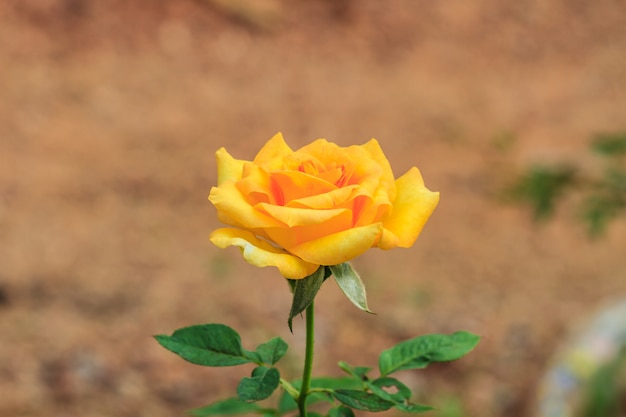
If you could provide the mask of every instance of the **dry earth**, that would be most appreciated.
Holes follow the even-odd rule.
[[[235,249],[220,252],[206,238],[217,222],[206,197],[216,178],[213,151],[225,145],[236,158],[248,159],[278,130],[294,148],[322,136],[345,146],[377,137],[398,175],[414,165],[419,166],[430,188],[441,191],[441,204],[412,250],[371,251],[354,262],[368,285],[370,306],[379,314],[370,316],[355,310],[332,283],[319,296],[317,373],[338,373],[336,361],[348,358],[352,364],[374,364],[379,350],[416,334],[466,329],[484,336],[479,348],[462,361],[404,375],[421,400],[445,407],[452,397],[472,416],[532,416],[539,380],[553,353],[576,323],[613,298],[626,296],[626,223],[618,220],[602,240],[589,241],[570,204],[564,204],[555,220],[538,228],[526,209],[502,204],[496,192],[517,171],[533,161],[571,161],[592,170],[598,166],[585,149],[595,133],[626,129],[626,3],[619,0],[432,1],[318,0],[295,2],[275,0],[179,0],[175,2],[48,0],[8,0],[0,3],[0,370],[0,416],[171,416],[233,393],[238,379],[250,369],[200,369],[184,362],[158,346],[150,336],[195,323],[222,322],[239,329],[248,348],[279,334],[292,345],[283,373],[296,378],[302,352],[302,320],[292,336],[284,325],[290,301],[288,289],[275,270],[257,270],[243,261]]]

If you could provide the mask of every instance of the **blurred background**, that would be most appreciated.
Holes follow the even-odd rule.
[[[300,376],[304,322],[296,319],[292,336],[285,325],[291,300],[287,285],[274,269],[257,269],[244,262],[236,249],[218,250],[207,239],[218,223],[206,196],[216,181],[214,152],[224,145],[236,158],[249,159],[279,130],[294,149],[322,136],[343,146],[378,138],[397,176],[418,165],[429,189],[441,191],[441,203],[412,250],[370,251],[353,263],[368,287],[371,316],[354,309],[334,284],[327,284],[319,294],[316,374],[341,374],[335,363],[343,359],[354,365],[375,365],[379,351],[413,335],[467,330],[483,336],[480,346],[464,360],[401,376],[417,393],[416,400],[438,406],[433,416],[536,416],[545,375],[562,345],[598,310],[626,296],[626,221],[614,220],[600,238],[590,239],[576,212],[576,195],[563,199],[550,222],[534,223],[531,209],[503,200],[500,191],[532,164],[572,163],[587,173],[599,170],[603,162],[587,151],[595,135],[626,130],[626,3],[619,0],[430,1],[396,0],[179,0],[175,1],[69,0],[8,0],[0,2],[0,335],[0,416],[171,416],[234,394],[238,380],[251,369],[205,369],[190,365],[160,347],[151,337],[191,324],[221,322],[238,329],[248,349],[278,334],[292,346],[280,369],[288,379]]]

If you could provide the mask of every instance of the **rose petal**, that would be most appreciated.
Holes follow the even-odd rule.
[[[271,217],[281,222],[288,227],[308,225],[313,225],[324,228],[324,223],[329,221],[334,218],[341,217],[345,219],[345,223],[344,228],[351,226],[352,215],[350,210],[338,208],[340,209],[321,210],[302,208],[296,208],[280,206],[264,203],[259,203],[256,207],[261,211],[266,213]],[[331,232],[338,229],[332,229]]]
[[[291,279],[301,279],[313,273],[320,266],[306,262],[301,259],[273,246],[267,242],[259,239],[253,234],[244,230],[228,228],[220,228],[211,233],[210,238],[211,242],[221,248],[225,248],[229,246],[236,246],[240,248],[245,260],[254,266],[261,267],[273,266],[278,268],[281,274],[285,277]]]
[[[347,150],[350,148],[343,148],[331,142],[329,142],[325,139],[318,139],[313,142],[304,146],[296,151],[297,156],[302,156],[302,158],[307,159],[315,158],[324,165],[328,165],[334,163],[344,163],[352,160]]]
[[[392,206],[388,196],[386,188],[380,186],[376,191],[369,195],[360,195],[354,199],[353,207],[354,225],[357,226],[361,226],[381,221],[389,211]]]
[[[242,194],[246,200],[252,205],[262,202],[276,204],[273,193],[271,191],[271,184],[269,175],[261,168],[250,163],[245,163],[243,167],[244,174],[242,179],[236,182],[236,187]]]
[[[326,193],[338,188],[334,185],[324,180],[306,173],[297,171],[279,171],[270,174],[270,180],[272,183],[272,187],[275,187],[277,192],[281,193],[283,204],[288,204],[290,201],[301,198]],[[279,200],[278,195],[275,199]]]
[[[393,171],[377,140],[376,139],[372,139],[362,146],[379,165],[382,169],[381,183],[387,190],[390,200],[393,201],[396,195],[396,188]]]
[[[217,209],[220,220],[232,225],[248,228],[255,228],[276,227],[281,225],[281,223],[260,212],[248,203],[240,191],[238,190],[233,182],[226,182],[218,187],[213,187],[210,192],[209,199]]]
[[[254,159],[253,164],[260,166],[264,169],[269,172],[276,170],[282,169],[284,165],[284,158],[293,153],[292,149],[287,145],[281,133],[280,132],[275,135],[263,146]]]
[[[343,177],[345,177],[346,173],[346,166],[338,167],[329,169],[325,167],[326,171],[322,170],[318,170],[316,174],[318,178],[322,179],[336,186],[341,186]]]
[[[216,153],[218,176],[218,186],[227,181],[234,181],[239,180],[242,176],[244,161],[238,160],[234,158],[227,152],[225,148],[220,148]]]
[[[286,204],[287,207],[302,208],[312,208],[320,210],[330,209],[339,207],[348,201],[358,187],[358,185],[354,185],[336,189],[327,193],[305,197],[293,200]]]
[[[411,247],[416,240],[425,224],[439,202],[439,193],[428,190],[425,186],[419,170],[414,167],[396,180],[397,194],[396,198],[393,202],[392,214],[384,222],[384,230],[378,243],[380,249],[390,249],[397,246],[402,247]]]
[[[274,242],[288,251],[293,247],[300,245],[306,242],[313,241],[325,236],[352,228],[352,215],[350,211],[346,210],[335,210],[320,222],[313,222],[310,224],[305,224],[291,227],[267,228],[262,230],[268,235],[270,241]]]
[[[382,223],[376,223],[370,225],[349,229],[342,232],[336,233],[293,247],[289,248],[289,251],[304,260],[313,264],[326,265],[337,265],[341,263],[346,262],[360,255],[372,247],[378,238],[382,230]]]
[[[363,184],[367,178],[376,185],[380,183],[381,176],[383,176],[384,166],[380,164],[378,159],[379,155],[374,156],[369,152],[376,153],[373,145],[365,145],[361,146],[355,145],[343,148],[324,139],[318,139],[312,143],[298,150],[296,154],[302,153],[310,157],[314,157],[327,167],[342,167],[345,177],[341,184],[336,185]]]

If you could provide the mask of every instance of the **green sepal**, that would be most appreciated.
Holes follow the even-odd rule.
[[[237,398],[228,398],[203,407],[186,411],[190,416],[197,417],[222,416],[227,416],[244,414],[255,413],[264,414],[266,410],[255,404],[242,401]]]
[[[332,272],[329,266],[325,266],[324,269],[324,281],[329,278],[332,274]]]
[[[176,330],[171,336],[163,335],[154,336],[158,343],[187,361],[198,365],[215,367],[232,366],[248,363],[255,362],[255,358],[242,348],[240,336],[234,329],[222,324],[205,324],[187,327]]]
[[[394,402],[386,400],[373,393],[357,390],[349,390],[341,389],[333,391],[332,395],[341,403],[351,408],[366,411],[376,412],[388,410],[395,405]]]
[[[351,264],[346,262],[341,264],[329,267],[338,285],[346,296],[355,306],[364,311],[371,313],[367,304],[367,299],[365,286],[357,272],[352,268]]]
[[[302,279],[296,280],[289,280],[289,283],[292,289],[293,297],[291,309],[289,314],[288,323],[289,328],[293,333],[292,324],[293,318],[304,311],[313,301],[325,279],[326,267],[320,266],[314,273]]]
[[[276,389],[279,385],[280,379],[279,371],[275,368],[269,368],[262,366],[258,366],[252,372],[251,377],[246,377],[241,380],[238,386],[237,391],[238,398],[242,401],[251,402],[262,400],[269,397]]]
[[[391,348],[382,352],[379,358],[379,367],[381,376],[385,376],[396,371],[414,369],[422,369],[434,362],[442,362],[456,360],[468,353],[478,344],[480,337],[468,332],[460,331],[450,335],[436,334],[421,336],[402,342]]]
[[[332,273],[329,267],[327,266],[322,266],[318,267],[324,269],[324,281],[332,275]],[[287,279],[290,289],[293,295],[295,288],[295,284],[300,280],[296,279]],[[319,271],[317,269],[314,273]]]

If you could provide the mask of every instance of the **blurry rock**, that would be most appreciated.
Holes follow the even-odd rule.
[[[81,396],[92,392],[110,388],[111,382],[107,375],[105,367],[99,358],[89,352],[75,352],[63,357],[51,359],[42,363],[40,376],[42,381],[49,391],[54,399],[59,402],[70,402]]]
[[[234,20],[253,29],[267,30],[268,31],[274,29],[276,24],[282,19],[282,10],[279,3],[274,0],[205,0],[220,11]]]
[[[536,415],[540,417],[572,417],[580,415],[582,404],[581,399],[587,397],[589,386],[598,371],[618,357],[626,348],[626,299],[618,303],[605,308],[596,314],[557,354],[540,387],[538,411]],[[610,387],[603,388],[606,393]]]

